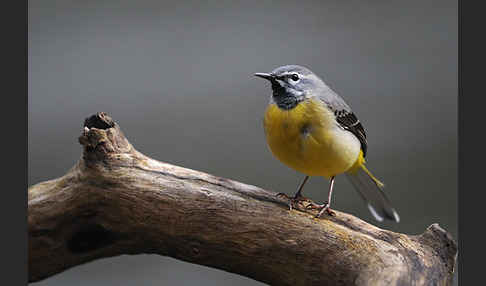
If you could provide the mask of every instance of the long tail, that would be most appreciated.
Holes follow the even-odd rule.
[[[384,184],[374,177],[372,173],[366,168],[364,159],[361,152],[358,160],[350,170],[346,173],[347,177],[365,202],[368,208],[376,220],[380,221],[380,222],[386,219],[394,221],[398,223],[400,219],[398,214],[393,207],[383,190]]]

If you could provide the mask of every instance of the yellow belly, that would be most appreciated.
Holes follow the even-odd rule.
[[[264,127],[268,146],[275,157],[288,166],[309,176],[323,176],[328,178],[346,172],[357,160],[360,153],[360,144],[353,134],[338,127],[335,121],[333,113],[322,105],[318,100],[310,99],[299,104],[291,110],[284,110],[273,104],[268,105],[264,118]]]

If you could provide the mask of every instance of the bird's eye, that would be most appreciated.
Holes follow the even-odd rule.
[[[298,81],[299,79],[299,78],[298,74],[293,74],[292,73],[291,78],[293,81]]]

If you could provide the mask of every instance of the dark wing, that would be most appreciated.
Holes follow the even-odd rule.
[[[323,90],[319,93],[318,98],[330,108],[334,112],[337,121],[340,126],[344,129],[354,134],[360,142],[361,148],[363,152],[363,156],[366,156],[367,150],[367,145],[366,134],[364,129],[360,122],[345,101],[336,93],[332,90],[326,86]]]
[[[346,130],[350,131],[352,133],[357,137],[360,142],[364,157],[366,156],[367,148],[367,143],[365,130],[360,122],[352,111],[340,110],[334,110],[334,114],[336,115],[336,119],[340,126]]]

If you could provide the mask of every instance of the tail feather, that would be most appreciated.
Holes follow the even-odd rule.
[[[394,221],[398,223],[400,220],[399,216],[391,204],[387,196],[383,191],[384,184],[374,177],[364,164],[361,164],[351,172],[346,173],[347,177],[365,202],[366,202],[368,208],[376,220],[380,221],[380,222],[386,219]]]

